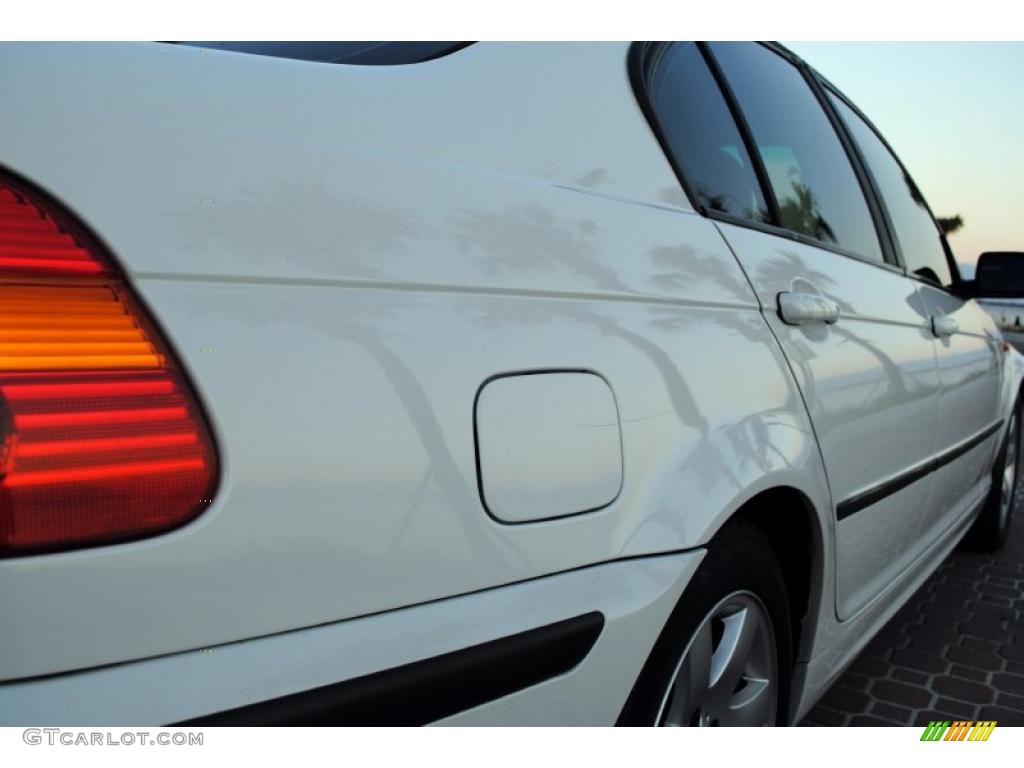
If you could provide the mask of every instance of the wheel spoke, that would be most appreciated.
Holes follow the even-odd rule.
[[[722,713],[721,724],[733,726],[759,726],[767,724],[774,724],[776,700],[774,688],[770,680],[766,679],[747,678],[743,688],[732,701],[727,710]]]
[[[710,683],[712,648],[711,622],[706,619],[695,634],[675,679],[669,700],[669,709],[664,718],[664,725],[688,725],[692,714],[705,697]]]
[[[748,608],[742,608],[733,614],[722,619],[724,629],[722,637],[712,658],[710,692],[713,699],[721,708],[727,707],[730,698],[743,677],[748,664],[758,629],[756,618]]]

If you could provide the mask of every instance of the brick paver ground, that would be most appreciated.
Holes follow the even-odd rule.
[[[1024,510],[1024,493],[1018,491],[1011,535],[1004,549],[993,555],[957,550],[869,645],[803,721],[803,725],[927,725],[929,720],[996,720],[1001,725],[1024,726]]]

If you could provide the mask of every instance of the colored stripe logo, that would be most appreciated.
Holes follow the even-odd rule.
[[[919,740],[924,741],[987,741],[998,721],[930,721]]]

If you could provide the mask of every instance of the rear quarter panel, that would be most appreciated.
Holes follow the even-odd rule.
[[[62,199],[106,241],[164,328],[208,409],[221,453],[223,476],[214,504],[192,524],[165,536],[129,544],[0,562],[0,678],[20,678],[197,648],[399,608],[617,558],[698,547],[746,498],[782,483],[802,490],[820,511],[830,508],[817,448],[792,379],[744,276],[714,227],[690,210],[629,89],[625,45],[479,45],[422,66],[383,68],[322,65],[151,44],[120,45],[16,45],[0,47],[0,163]],[[477,489],[473,428],[473,399],[484,380],[504,372],[568,368],[595,371],[609,381],[619,407],[624,457],[623,489],[613,504],[596,512],[546,523],[506,526],[486,516]]]

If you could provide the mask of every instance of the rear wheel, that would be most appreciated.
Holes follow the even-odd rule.
[[[750,726],[775,724],[778,701],[778,683],[777,646],[771,621],[761,600],[753,592],[737,591],[726,596],[704,618],[692,637],[665,692],[654,721],[658,726]]]
[[[755,527],[745,521],[733,521],[714,539],[709,551],[658,639],[620,717],[620,724],[672,726],[751,726],[783,724],[786,718],[791,670],[791,637],[788,606],[782,573],[769,542]]]
[[[993,468],[992,488],[983,508],[968,537],[968,544],[975,548],[986,551],[995,551],[1002,547],[1007,539],[1016,501],[1019,482],[1019,465],[1021,453],[1021,416],[1022,402],[1018,400],[1010,417],[1004,441]]]

